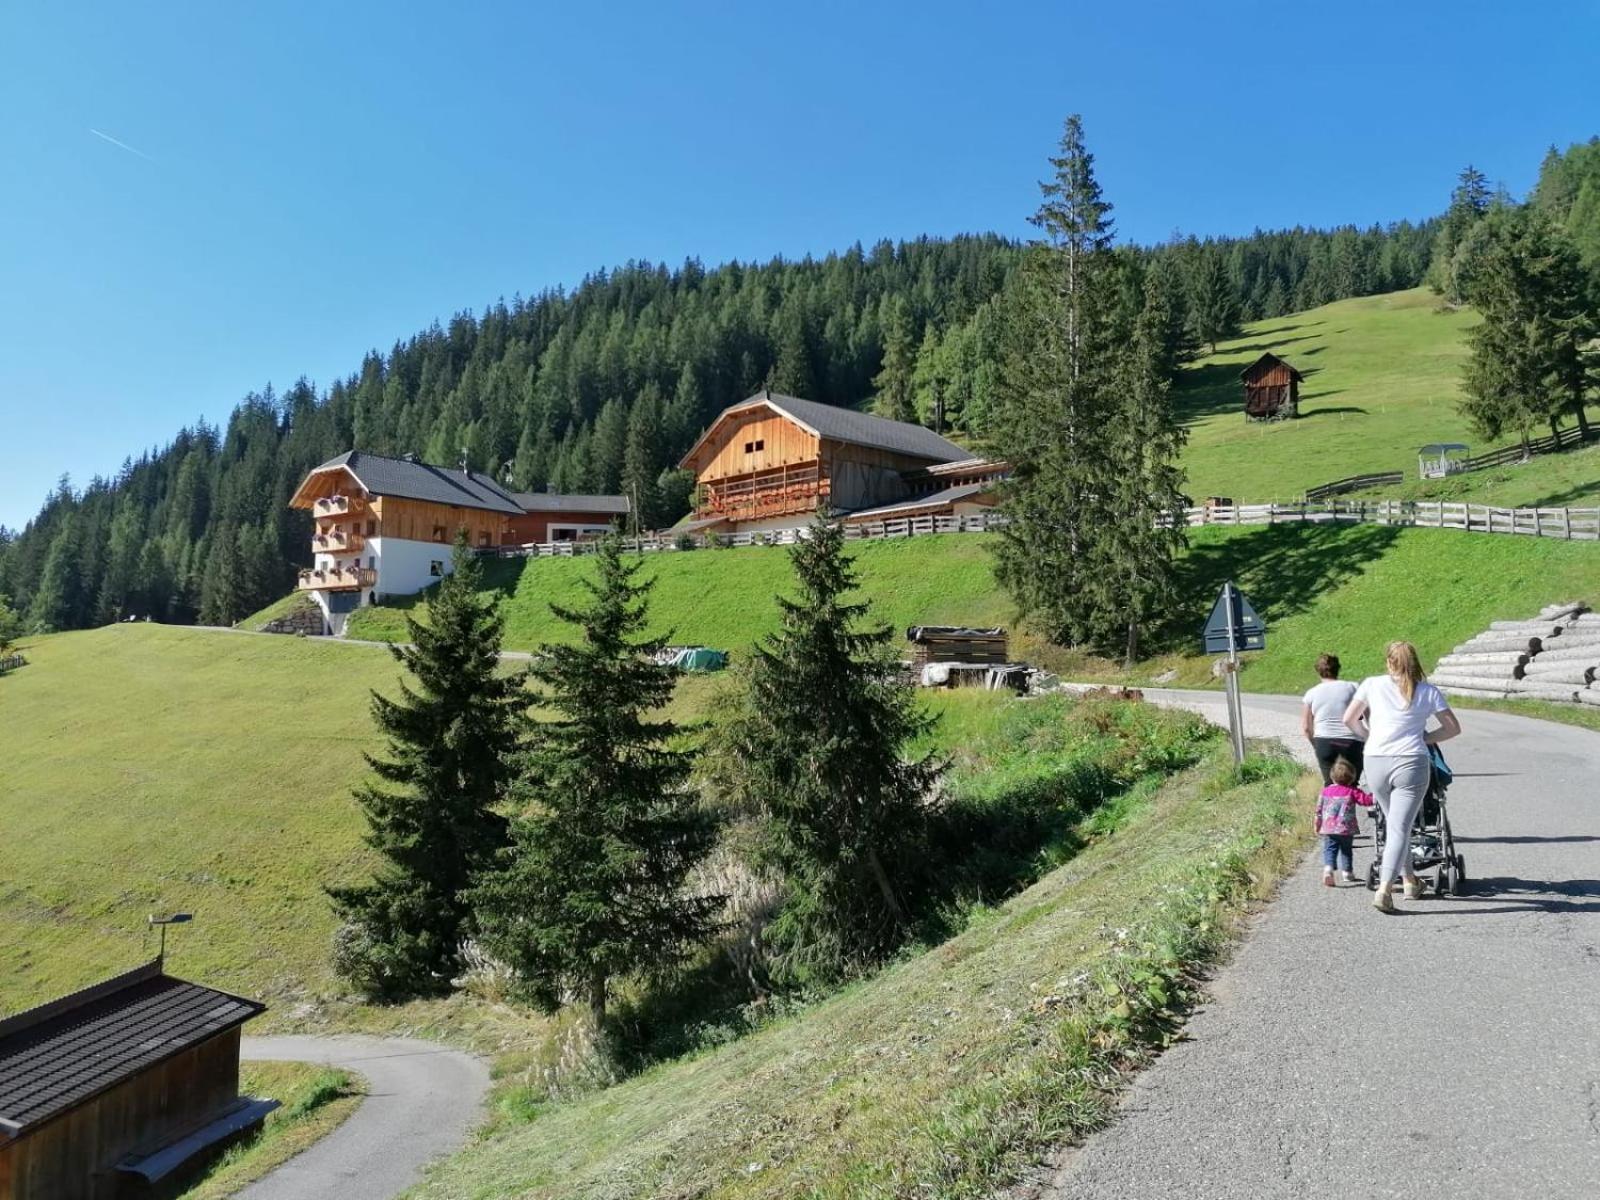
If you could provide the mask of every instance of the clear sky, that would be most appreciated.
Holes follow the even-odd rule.
[[[1063,116],[1079,110],[1124,238],[1418,218],[1441,210],[1457,170],[1469,160],[1519,195],[1531,185],[1544,148],[1600,134],[1600,7],[1589,0],[1537,5],[1406,0],[1368,3],[849,3],[359,3],[0,0],[0,524],[23,524],[62,471],[82,483],[202,415],[218,423],[245,392],[307,376],[321,386],[435,319],[637,257],[675,263],[820,253],[879,238],[991,230],[1021,236]]]

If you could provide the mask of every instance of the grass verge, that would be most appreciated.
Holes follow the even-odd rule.
[[[587,1098],[544,1110],[530,1123],[506,1128],[440,1166],[418,1193],[426,1197],[797,1197],[977,1197],[1018,1176],[1046,1147],[1087,1133],[1108,1119],[1120,1081],[1170,1038],[1198,970],[1224,948],[1240,914],[1266,892],[1303,846],[1301,774],[1285,757],[1255,758],[1241,779],[1219,751],[1127,808],[1115,833],[1095,838],[1071,861],[997,909],[974,909],[967,929],[944,944],[738,1041],[658,1068]]]
[[[241,1091],[245,1094],[278,1099],[283,1106],[268,1116],[256,1138],[232,1147],[202,1178],[180,1194],[177,1200],[223,1200],[269,1173],[333,1131],[358,1108],[364,1091],[360,1079],[342,1070],[313,1064],[286,1062],[249,1062],[241,1064]]]

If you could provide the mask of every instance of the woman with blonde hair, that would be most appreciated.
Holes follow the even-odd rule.
[[[1396,641],[1386,647],[1386,675],[1368,677],[1359,685],[1343,716],[1346,725],[1364,740],[1365,779],[1385,817],[1387,836],[1373,905],[1382,912],[1394,912],[1391,889],[1397,876],[1403,877],[1405,895],[1411,900],[1421,895],[1421,884],[1413,869],[1410,840],[1413,824],[1431,780],[1430,746],[1459,735],[1461,724],[1437,687],[1426,682],[1415,647],[1410,642]],[[1429,731],[1429,719],[1437,717],[1437,727]]]

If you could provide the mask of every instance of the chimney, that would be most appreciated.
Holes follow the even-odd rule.
[[[467,448],[463,447],[460,452],[459,467],[464,476],[470,476],[471,473],[468,464],[468,453]]]

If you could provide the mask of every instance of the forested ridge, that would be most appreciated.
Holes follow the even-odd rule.
[[[306,470],[351,447],[453,464],[462,456],[517,488],[634,494],[645,525],[665,525],[683,514],[689,487],[672,468],[713,414],[767,384],[788,393],[934,423],[959,437],[984,437],[994,395],[1000,302],[1023,252],[1020,244],[995,235],[859,245],[824,258],[705,266],[634,263],[585,278],[576,288],[491,304],[364,357],[357,370],[320,391],[308,380],[244,397],[222,427],[198,422],[161,448],[127,460],[117,475],[76,487],[65,477],[23,531],[0,530],[0,591],[35,629],[81,628],[132,615],[173,622],[229,623],[291,589],[294,569],[309,562],[309,518],[285,505]],[[1427,272],[1435,222],[1360,229],[1290,230],[1118,250],[1136,270],[1159,269],[1176,282],[1177,330],[1190,346],[1215,341],[1241,322],[1311,307],[1336,299],[1417,285]]]

